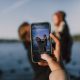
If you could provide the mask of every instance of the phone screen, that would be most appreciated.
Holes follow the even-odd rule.
[[[41,60],[41,56],[40,58],[41,54],[46,53],[50,55],[51,53],[51,41],[50,37],[51,27],[49,23],[35,23],[31,25],[31,35],[32,49],[32,58],[33,62],[39,62]]]

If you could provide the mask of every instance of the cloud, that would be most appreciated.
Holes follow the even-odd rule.
[[[1,16],[1,14],[5,14],[10,12],[20,7],[26,3],[27,2],[31,0],[20,0],[22,1],[19,0],[19,1],[8,7],[3,10],[0,14]]]

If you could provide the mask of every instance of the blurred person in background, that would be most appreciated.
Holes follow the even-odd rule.
[[[73,44],[72,38],[70,34],[69,27],[66,20],[66,13],[62,11],[57,11],[59,12],[54,13],[52,19],[53,17],[54,30],[53,34],[60,40],[61,46],[61,53],[62,59],[66,64],[70,62],[71,60],[71,56],[72,42]]]
[[[24,45],[26,50],[28,51],[27,55],[32,68],[35,74],[34,79],[32,80],[49,80],[49,75],[51,71],[50,70],[47,64],[43,62],[39,63],[40,64],[34,63],[32,62],[31,55],[31,47],[30,42],[31,44],[30,37],[30,27],[31,27],[29,23],[27,22],[22,23],[19,27],[18,32],[19,36],[22,41]],[[43,64],[44,64],[44,65],[43,66]]]

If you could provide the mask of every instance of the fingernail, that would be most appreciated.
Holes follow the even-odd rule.
[[[52,34],[53,33],[50,33],[50,37]]]
[[[52,33],[50,33],[50,36],[52,36]]]
[[[41,54],[41,58],[43,58],[43,54]]]
[[[41,54],[41,58],[44,59],[44,55],[46,54]]]

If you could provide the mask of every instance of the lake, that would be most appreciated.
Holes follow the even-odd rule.
[[[32,79],[34,75],[34,73],[32,69],[31,68],[31,64],[30,66],[29,62],[27,58],[27,54],[26,56],[27,53],[23,45],[24,44],[18,43],[0,43],[0,80],[32,80]],[[74,42],[72,50],[72,55],[71,59],[72,58],[70,63],[64,66],[66,67],[66,68],[69,73],[70,74],[77,77],[80,77],[80,42]]]

